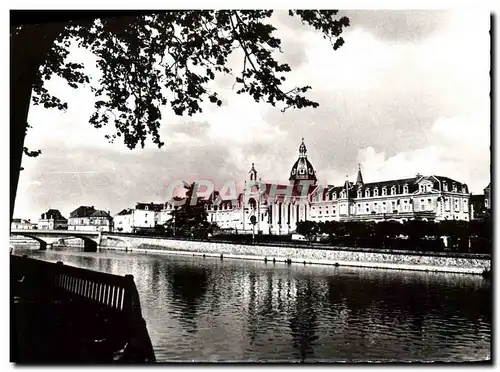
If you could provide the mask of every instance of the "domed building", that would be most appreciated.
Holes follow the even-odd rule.
[[[307,150],[304,142],[304,138],[302,138],[302,142],[299,148],[299,157],[292,167],[290,174],[289,181],[292,183],[297,183],[297,181],[305,181],[303,180],[313,181],[315,185],[317,181],[316,172],[314,168],[308,159],[306,154]]]
[[[470,220],[470,197],[467,185],[446,177],[433,175],[425,176],[418,174],[414,177],[396,180],[364,183],[360,164],[355,183],[346,180],[342,185],[337,186],[318,183],[316,172],[307,155],[307,150],[303,137],[299,149],[299,154],[290,171],[288,184],[267,183],[261,180],[253,163],[243,190],[236,200],[221,200],[218,192],[214,192],[209,199],[206,207],[209,222],[215,222],[222,228],[232,229],[240,233],[288,234],[295,231],[297,222],[308,220],[319,222],[349,220],[370,221],[393,220],[401,221],[411,219],[438,220],[451,219]]]

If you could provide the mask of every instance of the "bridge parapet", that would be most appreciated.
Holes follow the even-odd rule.
[[[84,240],[84,252],[97,252],[98,247],[101,243],[102,235],[100,231],[79,231],[57,230],[19,230],[13,229],[11,231],[11,235],[29,237],[39,242],[40,246],[40,250],[45,250],[48,244],[52,244],[64,238],[78,238]]]

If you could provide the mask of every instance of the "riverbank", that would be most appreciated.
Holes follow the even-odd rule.
[[[481,274],[486,270],[491,270],[491,260],[487,258],[470,258],[447,256],[433,256],[368,252],[336,249],[302,248],[279,246],[243,245],[202,241],[191,241],[130,236],[124,237],[105,236],[102,241],[100,249],[140,252],[147,253],[212,257],[220,259],[226,258],[264,261],[277,264],[305,264],[360,267],[386,269],[427,271],[432,272],[447,272],[471,274]]]

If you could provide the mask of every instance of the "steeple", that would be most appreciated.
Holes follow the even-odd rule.
[[[306,154],[307,150],[304,142],[304,138],[302,138],[302,141],[300,146],[299,147],[299,158],[307,158],[307,156]]]
[[[252,163],[252,166],[249,172],[250,175],[249,178],[250,181],[256,181],[257,179],[257,172],[254,167],[254,163]]]
[[[359,170],[358,168],[358,173],[356,182],[356,186],[363,186],[364,184],[361,169],[361,164],[358,164]]]

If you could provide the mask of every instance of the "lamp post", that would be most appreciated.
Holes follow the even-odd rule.
[[[176,218],[176,214],[178,207],[176,206],[174,206],[173,224],[173,236],[175,236],[175,228]]]
[[[257,222],[256,216],[254,215],[253,214],[250,218],[250,221],[252,225],[252,244],[254,244],[255,236],[255,226]]]

